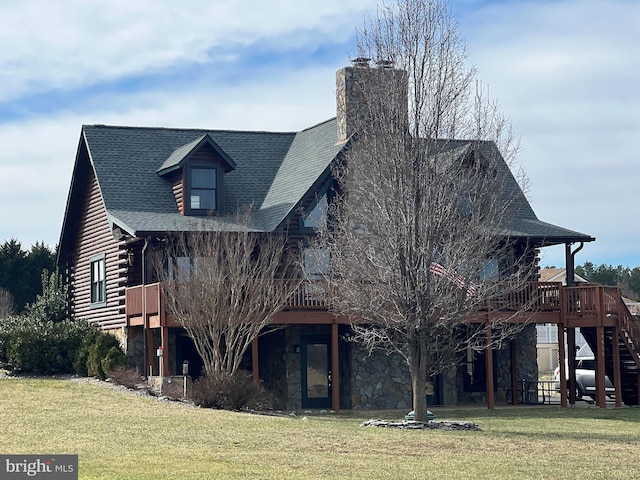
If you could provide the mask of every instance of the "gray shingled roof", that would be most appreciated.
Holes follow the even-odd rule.
[[[95,125],[83,126],[83,132],[100,187],[105,206],[111,221],[133,234],[179,230],[234,228],[232,219],[237,208],[252,205],[256,211],[254,229],[268,231],[276,229],[329,166],[342,147],[337,146],[337,128],[333,119],[300,132],[284,133],[125,127]],[[178,161],[207,134],[235,164],[235,169],[225,174],[225,203],[229,208],[228,217],[193,220],[180,215],[169,183],[156,172]]]
[[[501,159],[495,163],[499,175],[505,176],[506,180],[500,183],[505,188],[504,195],[508,199],[511,218],[503,235],[515,238],[529,238],[535,246],[540,247],[569,242],[588,242],[596,239],[588,235],[551,224],[539,220],[506,163],[502,157],[494,142],[486,141],[452,140],[437,140],[436,150],[444,154],[449,152],[459,158],[465,155],[472,149],[478,149],[480,154],[488,158]]]
[[[163,163],[157,172],[162,175],[173,171],[179,168],[184,160],[185,160],[203,144],[209,142],[221,156],[226,165],[225,172],[236,168],[235,162],[229,158],[226,152],[222,151],[209,134],[205,134],[194,140],[174,150],[169,157]]]
[[[110,221],[134,235],[155,232],[194,230],[232,230],[239,227],[233,221],[237,207],[253,205],[255,213],[253,229],[260,231],[272,231],[291,215],[306,197],[313,194],[329,171],[330,165],[344,146],[337,144],[337,128],[335,118],[299,132],[286,133],[104,126],[99,125],[83,126],[83,132]],[[211,218],[189,218],[178,213],[170,182],[156,172],[174,167],[200,142],[208,136],[234,164],[235,169],[225,174],[225,204],[228,208],[227,216]],[[513,216],[507,236],[529,238],[538,246],[569,242],[594,240],[590,236],[540,221],[536,216],[507,166],[502,162],[503,173],[510,177],[508,195],[515,194],[516,200],[511,211]],[[440,147],[450,151],[452,155],[467,151],[472,142],[456,140],[438,141]],[[498,151],[492,142],[473,142],[473,146],[488,156]]]

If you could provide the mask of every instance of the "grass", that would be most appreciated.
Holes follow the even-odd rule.
[[[268,479],[374,478],[505,479],[509,478],[558,479],[640,478],[640,464],[637,460],[640,408],[600,409],[593,407],[562,409],[555,407],[510,407],[489,411],[483,408],[463,409],[432,408],[437,418],[476,421],[483,430],[478,432],[411,431],[359,427],[361,421],[377,417],[399,419],[407,412],[347,413],[290,417],[275,417],[191,408],[111,390],[98,385],[51,379],[2,379],[0,383],[0,452],[4,454],[79,454],[80,479],[226,479],[245,478]]]

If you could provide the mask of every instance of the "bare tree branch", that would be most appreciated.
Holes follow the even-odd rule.
[[[329,212],[333,221],[319,235],[319,242],[331,252],[332,309],[362,321],[354,324],[355,337],[367,347],[399,352],[407,361],[412,378],[416,419],[426,420],[425,386],[428,375],[438,373],[460,361],[462,350],[486,347],[486,326],[469,323],[469,316],[493,300],[498,310],[504,294],[524,288],[522,283],[533,278],[535,252],[508,239],[509,222],[518,208],[519,192],[513,176],[497,147],[502,146],[511,158],[518,152],[509,123],[476,80],[476,69],[467,66],[466,47],[445,2],[434,0],[400,0],[397,5],[379,7],[377,18],[369,21],[358,37],[358,52],[364,59],[391,60],[397,69],[379,60],[377,68],[354,67],[351,78],[363,108],[355,118],[357,136],[342,164],[335,169],[341,192]],[[503,315],[489,321],[494,330],[493,343],[498,344],[523,328]],[[468,140],[448,140],[455,137]]]
[[[274,315],[284,307],[299,285],[294,259],[285,251],[285,235],[276,233],[264,233],[253,231],[248,227],[251,223],[249,214],[240,214],[235,224],[242,226],[235,231],[197,232],[176,234],[168,238],[163,249],[154,261],[156,272],[161,281],[169,312],[185,329],[194,342],[197,351],[203,360],[205,372],[233,374],[239,367],[244,353],[255,339],[271,322]]]

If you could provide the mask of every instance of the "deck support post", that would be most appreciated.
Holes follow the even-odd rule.
[[[597,287],[596,304],[596,310],[598,313],[598,323],[596,328],[597,336],[596,371],[596,393],[597,405],[601,408],[606,408],[606,385],[605,378],[606,374],[605,367],[606,360],[605,355],[605,331],[604,322],[605,314],[603,310],[605,305],[604,300],[604,290],[602,286]]]
[[[491,324],[487,324],[486,329],[486,352],[485,356],[486,366],[486,387],[487,409],[494,409],[495,403],[494,387],[493,364],[492,332]]]
[[[159,359],[160,364],[159,368],[160,372],[160,376],[164,377],[169,376],[169,328],[165,326],[160,327],[161,340],[161,344],[163,355]]]
[[[557,336],[558,340],[558,354],[559,370],[560,392],[561,395],[560,404],[562,408],[567,408],[567,379],[566,364],[564,360],[566,356],[565,347],[565,338],[564,325],[560,322],[557,326],[558,332]]]
[[[154,338],[153,329],[148,327],[145,330],[145,334],[146,336],[145,340],[147,347],[146,351],[147,355],[147,367],[148,371],[144,373],[147,376],[154,376],[154,354],[155,356],[154,347]],[[145,320],[148,322],[148,319]]]
[[[618,340],[619,330],[618,326],[614,326],[612,336],[612,345],[613,367],[613,380],[615,388],[615,404],[616,408],[622,407],[622,391],[621,376],[620,353],[619,342]]]
[[[569,385],[568,383],[569,392],[569,402],[571,405],[575,405],[576,401],[576,355],[575,327],[571,327],[567,329],[567,348],[568,352],[567,358]]]
[[[596,367],[595,378],[596,376],[596,403],[601,408],[606,408],[606,404],[605,363],[605,348],[604,343],[605,337],[604,330],[604,326],[600,325],[596,326],[597,336],[597,344]]]

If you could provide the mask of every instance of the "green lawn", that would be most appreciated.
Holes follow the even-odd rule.
[[[495,409],[432,409],[440,419],[477,421],[482,432],[407,431],[360,427],[360,422],[376,416],[397,420],[406,412],[309,415],[307,419],[274,417],[198,409],[114,391],[99,385],[82,384],[67,380],[31,379],[2,379],[0,383],[0,453],[79,454],[80,479],[178,479],[249,478],[297,479],[336,478],[370,479],[379,478],[410,479],[414,478],[461,479],[469,478],[602,479],[640,478],[640,408],[630,408],[601,410],[594,407],[563,409],[556,407],[520,407]]]

